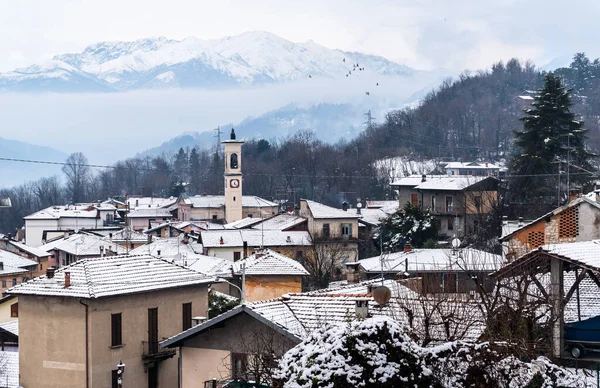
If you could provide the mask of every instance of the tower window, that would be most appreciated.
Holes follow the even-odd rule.
[[[230,157],[230,168],[233,169],[237,169],[238,167],[238,157],[237,153],[232,153]]]

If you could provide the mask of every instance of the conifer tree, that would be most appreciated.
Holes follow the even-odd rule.
[[[570,111],[571,104],[571,91],[565,89],[559,77],[547,73],[544,87],[539,90],[531,108],[525,110],[525,116],[521,118],[523,125],[523,131],[515,131],[515,152],[510,163],[511,174],[515,176],[511,181],[511,191],[522,201],[529,203],[541,203],[552,204],[556,203],[557,187],[559,180],[559,162],[563,172],[567,171],[567,164],[569,164],[569,180],[571,188],[589,181],[590,177],[585,171],[591,171],[590,159],[593,155],[585,149],[586,132],[583,122],[576,119],[574,114]],[[561,194],[567,195],[566,190],[567,178],[566,174],[560,174]]]

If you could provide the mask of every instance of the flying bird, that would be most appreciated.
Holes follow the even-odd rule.
[[[309,78],[313,78],[312,77],[309,73]]]
[[[366,92],[366,95],[369,96],[371,94],[368,92]]]
[[[350,75],[346,74],[346,78],[347,77]]]
[[[376,83],[376,86],[379,86],[379,83]]]
[[[346,62],[345,58],[343,58],[343,62]]]

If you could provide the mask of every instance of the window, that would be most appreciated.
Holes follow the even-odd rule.
[[[232,153],[230,157],[230,168],[233,169],[237,169],[238,167],[238,156],[236,153]]]
[[[40,264],[39,267],[40,270],[43,270],[43,264]]]
[[[239,252],[234,252],[233,254],[234,258],[234,262],[237,261],[239,261],[241,258],[241,253]]]
[[[419,205],[418,194],[416,193],[412,193],[411,196],[411,205],[416,207],[417,206]]]
[[[247,217],[250,218],[252,218],[253,217],[252,213],[248,213]]]
[[[115,314],[111,314],[111,346],[118,346],[122,345],[122,316],[120,312]]]
[[[14,278],[12,280],[12,286],[16,286],[17,284],[17,280],[18,279]]]
[[[451,231],[454,230],[454,220],[452,218],[448,218],[450,219],[447,219],[447,230]]]
[[[477,210],[480,210],[481,205],[481,201],[482,197],[479,195],[480,196],[475,196],[473,199],[474,205]]]
[[[7,288],[7,285],[6,280],[2,280],[2,288]]]
[[[189,303],[183,303],[182,306],[182,330],[184,331],[192,327],[192,304],[191,302]]]
[[[347,239],[351,237],[352,235],[352,224],[340,224],[341,232],[342,237]]]
[[[247,371],[248,355],[246,354],[236,353],[232,353],[231,355],[232,375],[232,379],[237,380],[245,379],[246,369]]]
[[[11,305],[11,317],[18,317],[18,302]]]
[[[437,196],[433,195],[431,197],[431,210],[434,211],[435,211],[436,207],[436,197]]]
[[[453,206],[453,197],[451,196],[446,196],[446,212],[450,213],[454,211]]]
[[[578,231],[579,217],[579,211],[578,207],[572,207],[565,210],[560,214],[559,223],[559,239],[565,239],[574,238],[579,235]]]
[[[323,227],[322,231],[323,237],[328,238],[330,237],[330,225],[328,223],[324,223],[322,229]]]
[[[212,215],[212,219],[215,220],[217,220],[217,215]]]

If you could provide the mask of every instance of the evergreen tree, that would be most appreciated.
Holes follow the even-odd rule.
[[[181,147],[175,157],[174,163],[175,177],[177,181],[182,182],[187,181],[188,176],[187,172],[188,166],[188,155],[186,151]]]
[[[570,179],[571,187],[589,181],[589,175],[585,174],[585,170],[591,171],[590,159],[593,155],[585,150],[586,131],[583,127],[583,122],[576,119],[574,114],[570,111],[571,105],[571,91],[564,88],[560,78],[549,73],[545,78],[545,85],[538,93],[531,108],[525,110],[525,116],[521,118],[523,125],[523,131],[515,131],[515,152],[510,163],[511,174],[516,176],[511,181],[511,191],[522,201],[530,203],[539,203],[554,204],[556,199],[559,167],[560,162],[562,171],[566,171],[569,162]],[[562,186],[567,182],[567,176],[560,176]]]
[[[200,155],[195,147],[190,151],[189,158],[189,168],[190,184],[189,186],[190,194],[199,194],[201,184],[200,183],[202,178],[200,174],[201,174],[200,159]]]

